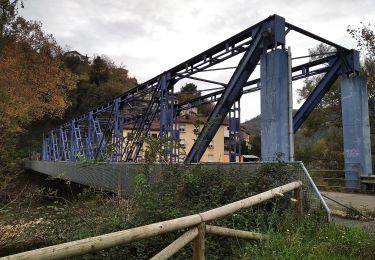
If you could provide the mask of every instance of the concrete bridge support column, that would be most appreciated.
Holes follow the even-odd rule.
[[[371,150],[370,133],[368,106],[367,81],[365,78],[359,76],[355,76],[350,78],[343,78],[341,81],[341,93],[342,115],[343,128],[344,146],[345,170],[346,187],[351,188],[360,188],[359,175],[363,175],[368,176],[372,174]]]
[[[293,134],[289,135],[290,129],[289,125],[292,120],[289,120],[290,115],[288,110],[289,104],[288,67],[288,54],[286,50],[277,49],[261,56],[261,154],[262,160],[275,160],[279,159],[285,161],[290,161],[290,135],[293,139]]]

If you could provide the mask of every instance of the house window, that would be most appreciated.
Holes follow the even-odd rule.
[[[213,149],[214,147],[213,142],[211,141],[208,147],[209,149]]]
[[[158,134],[154,133],[151,135],[153,138],[157,138],[158,136]]]
[[[180,123],[179,126],[179,131],[181,132],[185,132],[185,124],[184,123]]]
[[[214,162],[214,155],[212,154],[208,154],[208,162]]]
[[[186,144],[184,139],[180,139],[180,146],[181,148],[185,148],[185,146]]]

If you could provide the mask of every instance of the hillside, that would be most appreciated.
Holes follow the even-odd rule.
[[[259,135],[261,130],[261,116],[259,115],[255,117],[249,120],[248,120],[241,124],[241,126],[245,127],[248,132],[253,136],[255,135]],[[294,109],[293,112],[293,116],[297,111],[297,109]]]
[[[261,116],[259,115],[255,117],[249,120],[248,120],[241,124],[241,126],[245,127],[247,131],[248,131],[251,136],[257,135],[261,134],[260,133]]]

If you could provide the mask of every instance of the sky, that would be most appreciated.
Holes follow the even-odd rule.
[[[75,50],[90,57],[97,55],[106,55],[118,65],[127,68],[131,76],[135,77],[141,83],[186,60],[273,14],[277,14],[286,18],[286,21],[298,26],[348,48],[356,48],[355,42],[346,31],[348,25],[356,28],[360,26],[360,22],[368,23],[375,22],[375,6],[372,0],[355,1],[351,0],[324,0],[310,1],[288,0],[151,0],[113,0],[109,1],[99,0],[24,0],[25,8],[20,10],[20,14],[30,20],[36,20],[42,22],[44,31],[53,35],[61,46],[70,50]],[[260,92],[243,96],[241,100],[241,122],[254,117],[260,113]],[[308,54],[308,48],[313,48],[318,43],[298,35],[292,35],[287,40],[287,46],[291,45],[293,57]],[[302,82],[298,82],[293,85],[294,91],[294,109],[301,105],[297,103],[298,96],[296,90],[302,86]],[[225,76],[216,75],[218,80],[224,80]],[[199,85],[199,89],[206,89],[206,85]]]

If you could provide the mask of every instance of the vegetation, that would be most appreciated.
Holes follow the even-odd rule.
[[[10,178],[19,171],[15,158],[19,158],[18,145],[19,137],[27,132],[27,128],[34,122],[45,119],[60,118],[64,115],[65,109],[69,106],[68,93],[75,87],[76,77],[62,66],[62,51],[52,36],[46,34],[42,31],[40,23],[27,21],[21,17],[17,16],[18,1],[1,1],[0,50],[0,68],[1,72],[0,79],[0,191],[0,200]]]
[[[138,82],[133,78],[129,77],[126,69],[116,66],[109,58],[97,56],[92,62],[75,57],[67,56],[52,36],[43,32],[41,23],[33,21],[28,21],[18,15],[18,8],[23,6],[23,2],[5,0],[0,2],[0,72],[0,134],[0,200],[11,200],[12,195],[7,192],[17,174],[21,172],[20,159],[30,156],[31,152],[41,151],[41,140],[43,131],[50,129],[59,124],[110,100],[134,86]],[[40,158],[37,153],[35,158]]]
[[[374,230],[368,231],[357,227],[348,227],[332,223],[323,223],[314,219],[310,215],[298,221],[294,219],[286,219],[278,227],[276,233],[272,233],[270,239],[262,242],[249,244],[243,251],[239,253],[239,259],[332,259],[375,259],[375,252],[373,249],[375,245],[374,239],[375,235]]]
[[[198,86],[193,83],[187,83],[181,88],[180,92],[176,92],[176,99],[181,103],[185,102],[192,99],[197,98],[201,96],[201,92],[197,89]],[[205,104],[198,107],[198,114],[202,116],[209,116],[211,112],[213,109],[213,105],[211,104]]]
[[[172,166],[163,166],[147,164],[136,177],[135,193],[126,199],[113,196],[109,193],[98,192],[56,179],[44,180],[42,176],[35,175],[35,188],[19,192],[28,196],[1,208],[0,229],[0,255],[8,254],[121,230],[196,213],[226,204],[236,200],[251,196],[293,180],[291,173],[294,169],[282,163],[267,165],[238,174],[234,168],[200,166],[186,167],[182,171]],[[307,211],[303,218],[296,218],[290,211],[290,194],[252,208],[240,211],[233,215],[210,223],[220,226],[271,234],[270,240],[260,242],[209,235],[206,241],[206,256],[211,259],[238,258],[270,259],[279,258],[295,259],[309,257],[315,259],[340,259],[344,258],[369,259],[374,257],[375,230],[365,230],[326,223],[320,211]],[[151,257],[187,230],[176,232],[83,256],[76,259],[95,259],[112,258],[143,259]],[[177,260],[191,258],[192,247],[188,245],[176,255]]]
[[[293,179],[292,168],[283,164],[263,166],[253,171],[243,171],[239,174],[233,170],[200,166],[177,168],[172,166],[162,167],[162,173],[157,170],[160,165],[147,164],[136,177],[134,194],[126,198],[117,197],[113,194],[80,187],[65,180],[46,179],[35,173],[21,173],[20,159],[28,155],[29,150],[40,150],[40,138],[43,131],[112,99],[137,84],[136,79],[130,77],[126,69],[115,65],[110,59],[102,55],[94,58],[92,62],[75,57],[67,56],[52,36],[43,32],[41,23],[26,20],[18,15],[17,10],[24,6],[21,1],[0,0],[0,122],[0,254],[4,255],[125,229],[163,220],[196,213],[247,197],[286,183]],[[323,223],[319,212],[310,212],[311,216],[299,220],[290,214],[290,196],[285,196],[250,209],[241,211],[229,217],[215,221],[216,225],[273,234],[271,239],[263,242],[255,242],[211,236],[207,240],[207,255],[214,259],[231,258],[328,258],[346,258],[369,259],[374,258],[374,230],[361,230]],[[301,133],[301,137],[313,140],[297,148],[299,157],[306,161],[312,161],[326,151],[325,160],[338,162],[342,159],[339,134],[341,125],[336,123],[340,104],[337,84],[331,93],[314,113]],[[150,257],[181,234],[182,231],[81,257],[85,259],[121,258],[142,259]],[[358,40],[358,45],[367,52],[362,72],[370,78],[370,96],[374,97],[374,34],[370,24],[357,29],[348,28],[348,32]],[[146,157],[148,163],[154,162],[161,149],[170,150],[169,144],[177,140],[156,140],[149,137],[148,142],[152,148]],[[195,84],[186,84],[177,95],[180,103],[200,95]],[[305,88],[300,91],[301,98],[306,98],[317,78],[306,79]],[[191,256],[191,247],[187,247],[176,256],[183,259]],[[198,109],[201,115],[208,116],[212,109],[211,104]],[[217,118],[207,123],[209,127],[221,120]],[[311,52],[325,52],[324,45]],[[254,147],[260,152],[259,137]],[[95,162],[82,160],[84,166]]]

